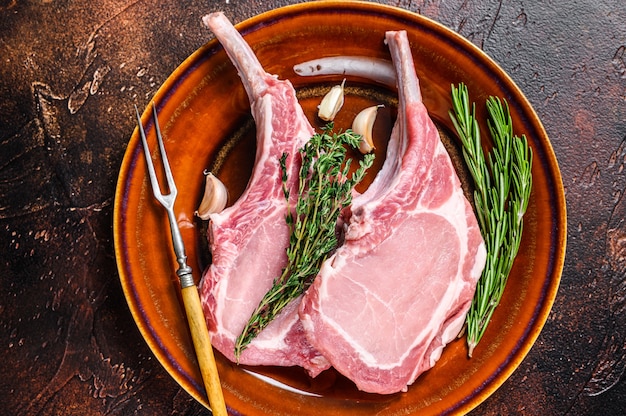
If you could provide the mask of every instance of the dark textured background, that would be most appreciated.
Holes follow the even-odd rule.
[[[182,391],[155,360],[135,326],[123,296],[116,269],[112,238],[112,217],[114,190],[120,164],[133,127],[132,104],[143,108],[168,75],[211,36],[199,20],[206,12],[222,9],[234,22],[293,1],[172,1],[0,0],[0,336],[0,414],[41,415],[197,415],[209,413]],[[519,414],[532,415],[614,415],[626,413],[626,223],[626,176],[623,171],[626,160],[626,6],[622,0],[528,1],[416,0],[382,2],[415,11],[443,23],[478,45],[511,75],[536,109],[550,137],[562,171],[568,206],[568,249],[560,290],[542,334],[521,366],[497,392],[472,413],[479,415]]]

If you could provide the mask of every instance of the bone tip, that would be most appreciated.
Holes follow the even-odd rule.
[[[216,19],[223,18],[224,15],[223,12],[213,12],[202,17],[202,22],[203,22],[205,26],[210,28],[210,23],[211,21]]]
[[[407,36],[407,32],[404,30],[398,30],[396,31],[387,31],[385,34],[385,44],[386,42],[387,44],[390,39],[394,38],[398,41],[402,38]]]

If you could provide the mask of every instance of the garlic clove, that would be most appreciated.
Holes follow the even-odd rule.
[[[226,206],[228,199],[228,192],[226,186],[215,176],[210,172],[205,171],[204,173],[206,178],[203,198],[198,209],[194,214],[204,220],[209,219],[210,214],[221,212]]]
[[[373,126],[377,115],[378,109],[383,105],[376,105],[364,109],[360,112],[357,115],[354,119],[352,125],[352,130],[357,134],[361,135],[361,139],[359,149],[364,155],[375,150],[375,148],[373,141]]]
[[[345,78],[342,83],[331,88],[331,89],[323,98],[318,108],[318,117],[325,121],[332,121],[343,105],[344,101],[344,92]]]

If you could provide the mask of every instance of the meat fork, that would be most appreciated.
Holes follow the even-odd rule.
[[[181,234],[173,210],[177,194],[177,190],[165,150],[155,105],[152,102],[154,124],[160,153],[169,193],[163,194],[161,190],[150,153],[140,115],[136,105],[135,107],[137,120],[152,189],[155,198],[166,210],[169,222],[174,250],[179,267],[176,273],[180,280],[182,297],[196,354],[212,412],[216,416],[227,416],[227,413],[214,356],[206,323],[202,310],[199,295],[193,279],[192,269],[187,263],[185,249]]]

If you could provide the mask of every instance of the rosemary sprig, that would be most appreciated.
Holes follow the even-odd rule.
[[[298,195],[294,213],[288,206],[286,221],[290,229],[290,240],[287,252],[288,262],[281,275],[275,279],[272,288],[266,293],[236,341],[234,356],[238,357],[248,345],[278,314],[283,308],[300,295],[311,285],[322,264],[337,246],[336,227],[337,219],[342,209],[351,203],[353,187],[362,180],[367,170],[373,164],[374,154],[369,154],[359,161],[360,166],[350,176],[349,171],[352,159],[346,159],[346,145],[357,150],[361,137],[349,129],[340,134],[332,133],[333,124],[329,123],[320,134],[315,134],[299,152],[302,162],[299,172]],[[287,184],[286,160],[289,155],[283,154],[280,160],[284,196],[289,203],[290,194]]]
[[[475,295],[466,318],[467,339],[470,358],[475,347],[482,337],[495,309],[499,303],[520,245],[523,227],[523,216],[527,208],[532,185],[531,169],[532,165],[532,152],[524,135],[520,137],[514,135],[511,116],[507,102],[496,97],[489,97],[486,103],[489,117],[488,122],[489,131],[493,142],[493,148],[486,158],[481,144],[481,132],[475,116],[475,104],[469,105],[469,94],[466,86],[462,83],[456,88],[452,86],[453,111],[449,112],[452,122],[462,142],[463,155],[475,184],[474,200],[477,217],[487,250],[486,264],[478,283]]]

